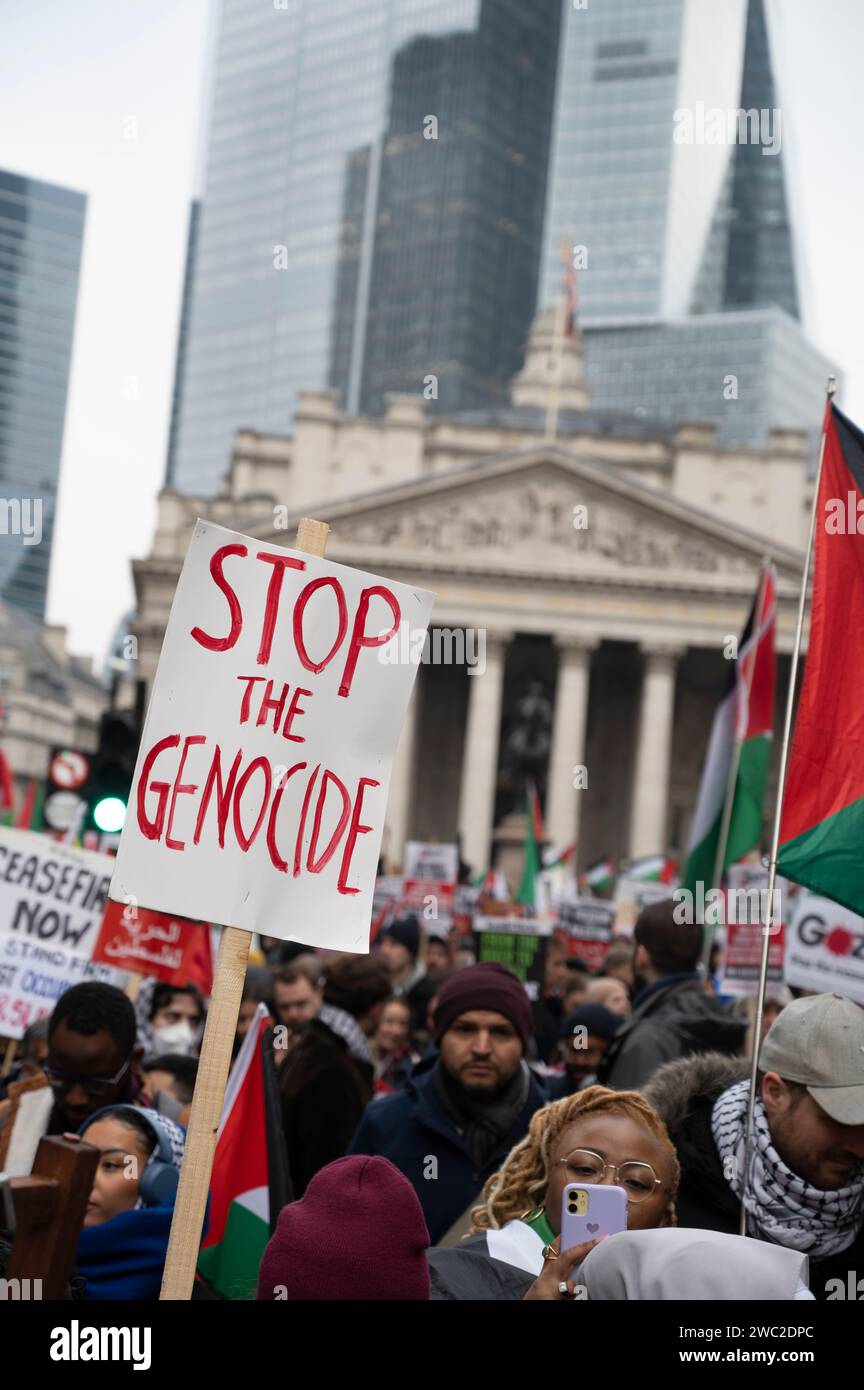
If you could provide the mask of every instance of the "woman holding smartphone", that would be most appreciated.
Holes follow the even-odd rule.
[[[433,1300],[540,1299],[565,1301],[582,1295],[572,1272],[598,1241],[559,1250],[565,1188],[569,1185],[613,1184],[626,1192],[626,1229],[635,1230],[674,1225],[675,1200],[680,1173],[676,1155],[663,1122],[641,1094],[594,1086],[541,1108],[532,1118],[528,1132],[485,1185],[482,1203],[474,1209],[471,1233],[458,1247],[429,1251]]]

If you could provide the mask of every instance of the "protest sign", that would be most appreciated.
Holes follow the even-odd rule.
[[[373,893],[393,751],[417,668],[372,666],[376,648],[386,647],[404,620],[420,629],[427,627],[433,595],[398,585],[364,584],[370,576],[322,562],[329,527],[306,517],[297,524],[296,552],[259,548],[257,542],[199,521],[178,583],[133,783],[134,816],[127,816],[111,890],[113,898],[126,901],[131,882],[145,891],[129,895],[151,907],[227,923],[222,930],[160,1295],[162,1301],[190,1298],[252,929],[310,944],[367,950]],[[293,840],[293,878],[288,879],[290,849],[281,854],[278,816],[287,781],[297,772],[308,774],[312,755],[333,761],[356,789],[353,797],[335,769],[324,768],[310,830],[307,821],[320,760],[308,776],[300,803],[287,804],[298,825]],[[182,781],[189,747],[206,744],[206,733],[189,735],[198,720],[234,749],[238,725],[247,725],[243,739],[255,755],[237,778],[244,751],[239,747],[227,771],[217,742],[204,785]],[[188,846],[173,826],[177,796],[201,796],[187,859],[172,870],[167,850],[182,853]],[[241,818],[243,792],[256,771],[265,779],[261,806],[248,834]],[[324,849],[319,844],[328,779],[339,792],[343,808]],[[178,747],[184,730],[183,751],[172,784],[149,777],[160,752]],[[288,767],[278,761],[279,739],[306,744],[307,758]],[[274,649],[285,571],[292,605],[291,640],[286,639],[284,620]],[[266,678],[248,672],[279,662],[278,678],[270,677],[259,695],[255,725],[249,724],[254,687]],[[217,805],[216,841],[212,813],[203,856],[197,853],[214,785]],[[335,607],[336,631],[325,631],[327,593]],[[160,877],[161,902],[153,901],[147,869]],[[361,821],[365,791],[379,793],[365,819]],[[259,565],[271,566],[263,603]],[[265,851],[257,841],[269,805]],[[292,727],[310,712],[315,712],[302,733]],[[225,842],[231,804],[234,841]],[[298,590],[297,573],[313,576]],[[245,687],[238,708],[235,680]],[[374,599],[378,618],[366,623]],[[201,691],[212,697],[202,712]],[[347,647],[349,610],[354,616]]]
[[[212,962],[210,929],[208,925],[109,901],[93,951],[93,960],[170,984],[180,986],[194,984],[207,996],[212,988]]]
[[[836,992],[857,1003],[864,1004],[864,918],[828,899],[801,893],[790,907],[790,920],[787,936],[785,962],[785,978],[788,985],[821,993]]]
[[[367,951],[392,757],[418,666],[384,660],[381,653],[406,621],[415,633],[427,628],[434,595],[295,551],[289,551],[199,520],[180,576],[157,670],[111,888],[111,899],[335,950]]]
[[[88,960],[92,955],[107,900],[114,860],[110,857],[64,845],[45,835],[2,827],[0,831],[0,935],[8,933]]]
[[[720,988],[720,993],[735,996],[758,996],[764,928],[751,922],[737,923],[729,922],[725,928],[726,937]],[[782,986],[784,978],[785,928],[781,922],[771,927],[766,984],[768,988]]]
[[[552,928],[551,923],[535,918],[484,916],[476,915],[473,924],[473,949],[478,963],[494,961],[506,966],[522,981],[531,1000],[540,999],[545,979],[546,955]]]
[[[458,877],[459,856],[456,844],[409,841],[405,845],[404,864],[404,894],[406,905],[429,918],[450,927],[454,893]]]
[[[761,924],[767,918],[769,875],[758,861],[729,865],[727,873],[728,886],[723,894],[725,934],[720,989],[722,993],[740,997],[757,996],[761,966],[763,931]],[[774,895],[766,984],[777,987],[783,984],[784,957],[786,940],[784,911],[787,880],[781,876],[775,876]]]
[[[672,899],[675,885],[622,876],[617,879],[614,897],[615,914],[614,923],[614,933],[632,934],[638,916],[643,907],[651,903],[665,899]]]
[[[92,962],[77,954],[52,944],[46,944],[8,933],[0,933],[0,1035],[20,1039],[30,1024],[51,1013],[58,998],[71,986],[85,980],[94,980],[125,987],[127,980],[126,973],[105,964]]]
[[[576,898],[561,900],[558,905],[558,925],[568,936],[568,953],[580,957],[592,971],[600,970],[608,950],[615,914],[615,907],[612,903],[590,898]]]

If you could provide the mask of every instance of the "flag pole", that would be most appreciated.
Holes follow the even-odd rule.
[[[566,300],[562,297],[556,307],[554,337],[554,373],[548,396],[545,437],[550,440],[555,439],[557,432],[562,365],[564,332],[566,313]]]
[[[740,708],[736,708],[736,726],[729,772],[711,886],[716,889],[721,886],[738,775],[743,738],[740,727]],[[755,667],[755,657],[760,637],[760,624],[764,602],[768,560],[763,558],[755,609],[756,620],[751,638],[753,658],[749,666],[749,675],[745,675],[748,708]],[[703,964],[708,967],[716,922],[712,922],[706,933],[703,949]]]
[[[741,1194],[739,1234],[746,1235],[746,1209],[744,1201],[749,1175],[749,1161],[755,1104],[761,1025],[765,995],[773,912],[782,807],[786,776],[796,681],[799,662],[803,625],[823,467],[828,409],[836,390],[836,377],[828,376],[826,391],[826,409],[823,423],[805,559],[800,592],[796,632],[790,670],[769,866],[769,876],[764,915],[760,968],[750,1064],[750,1077]]]

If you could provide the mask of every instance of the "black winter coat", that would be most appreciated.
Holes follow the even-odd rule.
[[[345,1041],[319,1019],[314,1019],[279,1068],[278,1078],[289,1167],[295,1198],[302,1197],[310,1180],[322,1167],[342,1156],[372,1093],[372,1067],[356,1060],[349,1052]]]
[[[436,1244],[478,1196],[487,1178],[494,1174],[512,1147],[525,1135],[532,1114],[547,1102],[546,1092],[532,1072],[527,1099],[512,1128],[502,1139],[482,1170],[475,1170],[465,1138],[445,1107],[434,1084],[435,1067],[439,1064],[437,1055],[420,1061],[403,1090],[393,1096],[376,1099],[367,1107],[347,1152],[386,1156],[411,1181],[422,1206],[432,1244]]]
[[[633,1089],[640,1090],[661,1065],[676,1059],[707,1051],[734,1055],[742,1045],[746,1030],[745,1023],[730,1017],[719,1003],[705,992],[698,980],[687,978],[672,981],[655,989],[635,1007],[629,1019],[625,1021],[610,1044],[598,1073],[598,1082],[619,1090]]]

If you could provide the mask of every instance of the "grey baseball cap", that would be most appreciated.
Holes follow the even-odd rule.
[[[845,1125],[864,1125],[864,1009],[839,994],[827,993],[794,1000],[780,1012],[765,1037],[760,1052],[759,1067],[762,1072],[775,1072],[785,1079],[803,1084],[819,1106],[836,1122]]]

